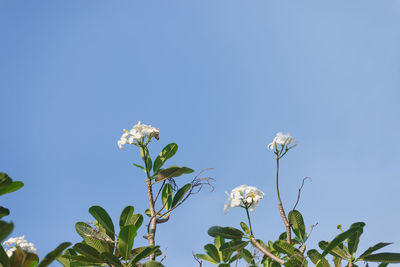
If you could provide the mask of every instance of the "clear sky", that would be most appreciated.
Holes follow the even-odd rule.
[[[252,215],[256,236],[265,240],[275,240],[284,229],[278,212],[274,180],[275,167],[272,153],[265,148],[278,131],[290,132],[300,143],[282,162],[281,193],[285,205],[289,210],[296,200],[297,190],[303,177],[312,177],[312,182],[306,182],[298,209],[303,213],[307,227],[317,222],[308,247],[315,247],[319,240],[330,240],[337,234],[336,225],[341,223],[346,229],[353,221],[367,222],[359,251],[379,242],[395,242],[386,251],[400,252],[399,214],[400,162],[398,137],[400,133],[400,1],[340,0],[332,1],[240,0],[181,0],[155,1],[53,0],[30,1],[0,0],[0,97],[1,101],[0,170],[25,183],[25,187],[17,192],[1,198],[2,205],[10,208],[12,213],[7,219],[15,222],[14,236],[24,235],[35,244],[41,257],[64,241],[76,242],[80,240],[74,229],[75,222],[92,220],[87,209],[94,204],[104,206],[116,222],[124,206],[134,205],[138,213],[147,208],[144,174],[131,164],[140,160],[134,146],[121,151],[116,145],[123,128],[131,128],[138,120],[160,128],[160,140],[149,145],[152,155],[157,155],[163,146],[170,142],[178,142],[179,150],[172,163],[189,166],[199,171],[205,168],[215,168],[206,174],[216,179],[214,192],[205,191],[189,200],[169,221],[158,228],[157,242],[166,252],[165,264],[170,267],[196,266],[191,252],[201,253],[203,245],[212,241],[206,231],[212,225],[237,226],[246,214],[235,208],[224,215],[225,192],[241,184],[254,185],[265,192],[265,197]],[[181,185],[194,177],[189,175],[176,180]],[[138,238],[135,245],[145,245],[145,240]]]

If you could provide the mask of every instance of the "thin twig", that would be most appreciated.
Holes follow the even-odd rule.
[[[297,206],[299,202],[301,195],[301,191],[304,185],[305,180],[310,179],[311,181],[313,180],[309,177],[304,177],[306,178],[303,178],[301,186],[298,190],[298,195],[297,200],[292,210],[292,211],[295,210],[295,209]]]
[[[202,267],[202,261],[197,258],[193,251],[192,250],[192,254],[195,260],[199,263],[199,267]]]
[[[154,200],[154,202],[155,204],[157,200],[159,195],[162,190],[163,187],[166,181],[164,180],[156,196]]]

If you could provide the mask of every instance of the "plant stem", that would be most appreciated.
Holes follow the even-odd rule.
[[[245,209],[246,211],[249,224],[250,232],[251,236],[253,236],[253,234],[251,222],[249,213],[248,208],[249,207],[245,207]]]
[[[283,220],[285,227],[286,227],[287,241],[290,245],[291,241],[291,232],[290,225],[286,216],[283,206],[280,196],[279,189],[279,159],[280,159],[279,155],[277,155],[276,160],[277,167],[276,178],[276,187],[277,191],[278,203],[279,211]]]

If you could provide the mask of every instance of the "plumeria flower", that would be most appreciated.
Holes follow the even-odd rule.
[[[153,137],[157,139],[158,141],[159,137],[159,129],[152,126],[143,124],[139,121],[138,124],[134,125],[132,129],[129,131],[125,129],[123,134],[118,142],[119,149],[123,149],[125,144],[136,144],[139,142],[143,142],[146,137],[148,138],[148,141]]]
[[[224,207],[224,213],[225,211],[226,213],[229,208],[239,207],[248,208],[251,210],[249,211],[254,211],[256,206],[258,206],[259,201],[263,198],[264,194],[262,191],[252,186],[242,185],[233,189],[229,195],[227,192],[228,198],[228,199]]]
[[[10,257],[11,257],[14,251],[18,248],[30,253],[34,253],[37,254],[37,251],[33,243],[29,243],[26,241],[24,236],[20,236],[22,237],[17,237],[8,239],[8,240],[3,243],[6,247],[7,251],[6,252],[9,258]]]
[[[272,150],[277,149],[278,145],[284,146],[288,146],[291,144],[296,145],[297,143],[294,137],[289,134],[291,133],[283,134],[282,132],[278,132],[272,142],[268,145],[268,149]]]

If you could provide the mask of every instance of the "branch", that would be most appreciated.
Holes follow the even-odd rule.
[[[202,261],[198,259],[194,253],[193,251],[192,254],[195,260],[199,263],[199,267],[202,267]]]
[[[304,177],[306,178],[303,178],[301,186],[298,190],[298,195],[297,200],[292,210],[292,211],[295,210],[295,209],[297,206],[299,202],[301,194],[301,191],[304,185],[305,180],[310,179],[311,181],[313,180],[309,177]]]
[[[257,241],[254,237],[251,237],[250,240],[253,245],[263,253],[267,256],[274,260],[278,263],[280,264],[284,264],[284,261],[278,257],[273,254],[265,248],[259,243]]]

